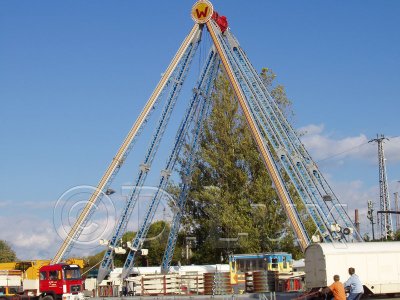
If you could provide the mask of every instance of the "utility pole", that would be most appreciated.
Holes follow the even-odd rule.
[[[359,217],[359,213],[358,209],[355,209],[355,220],[354,224],[357,231],[360,233],[360,226]]]
[[[383,145],[384,140],[389,140],[385,136],[381,134],[376,136],[378,137],[369,141],[370,142],[376,142],[378,145],[379,174],[380,199],[380,211],[385,212],[390,211],[390,202],[388,190],[387,178],[385,160],[384,154]],[[380,224],[381,238],[386,240],[393,235],[391,215],[388,213],[381,213],[378,219],[378,223]]]
[[[374,218],[373,211],[374,213],[373,204],[371,200],[369,200],[368,203],[368,208],[367,217],[370,221],[372,228],[372,240],[375,240],[374,227],[375,221],[374,223]]]
[[[396,212],[399,212],[398,196],[398,192],[394,192],[394,198],[395,208]],[[396,233],[398,229],[399,231],[399,225],[400,215],[398,214],[396,214],[396,223],[395,221],[396,227]]]

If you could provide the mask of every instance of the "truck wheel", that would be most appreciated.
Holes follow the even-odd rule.
[[[39,298],[42,300],[54,300],[52,296],[50,295],[46,295],[46,296]]]

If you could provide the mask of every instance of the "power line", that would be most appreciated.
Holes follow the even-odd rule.
[[[322,162],[326,160],[328,160],[341,155],[354,150],[360,148],[365,145],[369,143],[370,142],[365,142],[361,144],[356,146],[343,151],[335,154],[331,156],[325,158],[318,161],[316,162],[318,163]]]
[[[343,151],[332,155],[317,161],[317,163],[323,162],[323,161],[331,159],[346,153],[362,147],[363,146],[369,143],[370,142],[365,142],[363,143],[358,145]],[[387,139],[393,139],[400,138],[400,136],[394,136],[389,138]]]

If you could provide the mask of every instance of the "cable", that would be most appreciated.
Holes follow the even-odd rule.
[[[331,159],[335,157],[351,151],[355,149],[359,148],[369,143],[370,142],[367,142],[363,143],[354,147],[350,148],[346,150],[335,154],[331,156],[325,158],[318,161],[316,162],[318,163]]]
[[[83,273],[80,275],[83,275],[87,273],[95,267],[99,265],[102,261],[102,258],[100,261],[87,270]]]
[[[370,142],[367,142],[363,143],[354,147],[350,148],[346,150],[335,154],[331,156],[325,158],[318,161],[316,162],[318,163],[323,162],[323,161],[331,159],[335,157],[351,151],[355,149],[359,148],[369,143]],[[389,140],[391,139],[395,139],[400,137],[400,136],[396,136],[388,138]]]

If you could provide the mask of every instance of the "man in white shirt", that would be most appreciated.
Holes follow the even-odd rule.
[[[349,278],[344,284],[345,289],[349,289],[349,295],[346,300],[356,300],[360,299],[364,291],[363,286],[359,278],[355,273],[355,269],[351,267],[348,270],[350,276]]]

